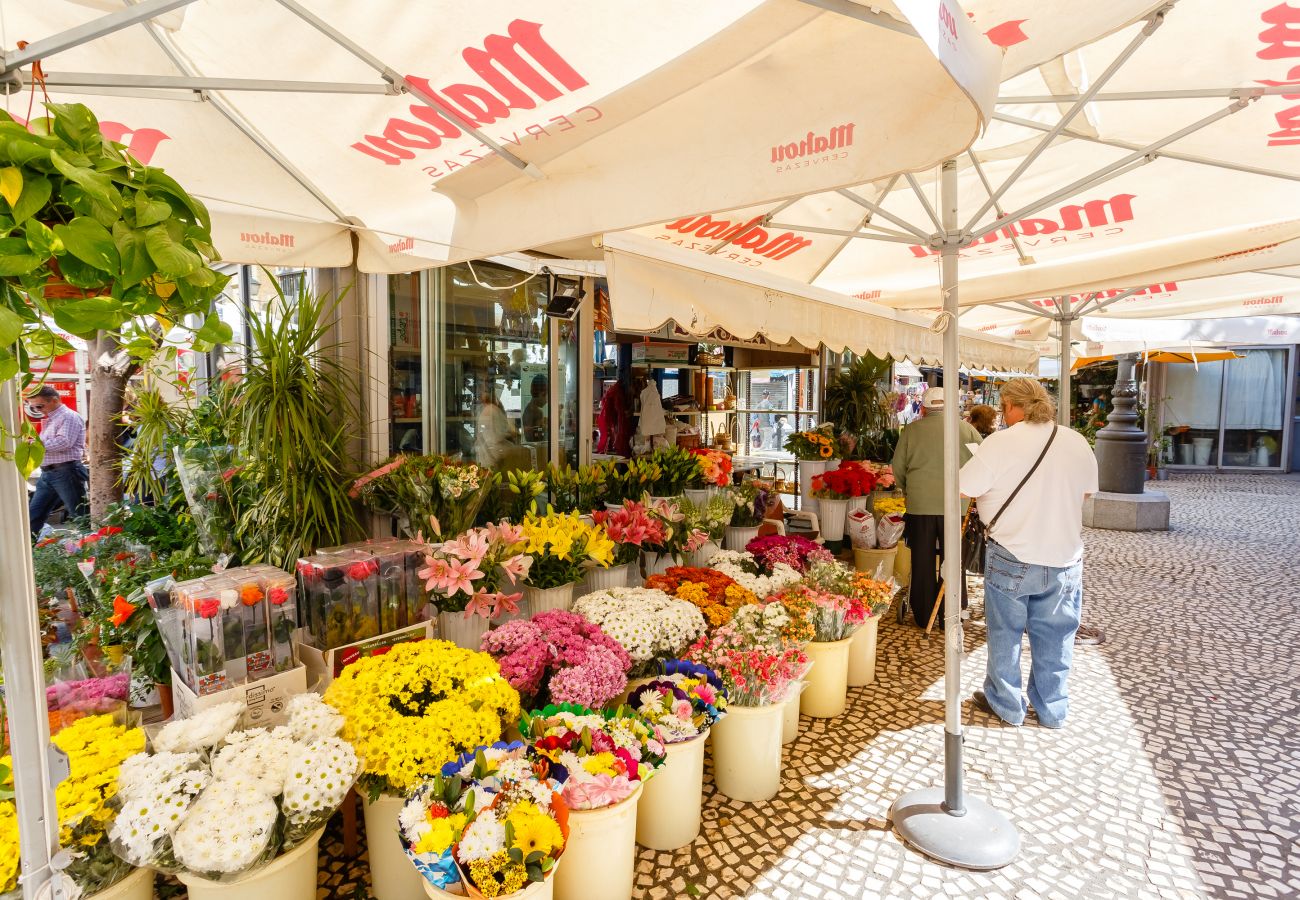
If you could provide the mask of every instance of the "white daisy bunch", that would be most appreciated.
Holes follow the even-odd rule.
[[[506,845],[505,825],[497,820],[496,809],[483,809],[466,828],[461,838],[457,852],[457,857],[461,863],[467,865],[472,861],[488,859]]]
[[[175,719],[164,726],[153,738],[151,743],[155,750],[182,753],[209,750],[227,738],[235,728],[245,710],[243,701],[233,701],[214,706],[187,719]]]
[[[771,575],[759,574],[753,555],[745,551],[721,550],[708,561],[710,567],[732,578],[743,587],[754,593],[757,598],[761,600],[801,580],[803,575],[786,563],[777,563]]]
[[[288,704],[289,728],[295,740],[309,742],[322,738],[338,736],[344,724],[344,718],[325,702],[319,694],[310,692],[293,696]]]
[[[292,756],[297,746],[287,727],[282,726],[271,730],[259,729],[232,733],[227,737],[226,744],[216,751],[212,759],[212,774],[217,781],[232,780],[237,777],[243,778],[252,792],[265,797],[274,797],[281,793]]]
[[[195,798],[210,782],[211,778],[197,753],[180,754],[165,752],[153,755],[139,753],[125,760],[120,768],[116,802],[120,808],[107,833],[116,854],[135,866],[151,866],[169,871],[176,867],[165,865],[171,838],[185,819]]]
[[[776,602],[762,605],[748,604],[737,609],[732,619],[731,627],[749,644],[778,649],[783,646],[782,632],[792,621],[790,615],[782,604]]]
[[[211,783],[195,802],[173,837],[173,847],[177,860],[188,870],[215,880],[241,874],[259,862],[270,859],[278,848],[273,843],[279,811],[274,799],[248,792],[248,783],[243,777]]]
[[[287,821],[284,849],[296,846],[305,837],[324,825],[340,804],[354,782],[360,766],[356,753],[349,743],[338,737],[323,737],[308,743],[295,743],[287,767],[283,785],[281,806]]]
[[[703,614],[695,605],[655,589],[620,587],[585,595],[574,602],[572,610],[598,626],[624,648],[633,661],[636,671],[654,660],[675,657],[705,632],[706,624]]]

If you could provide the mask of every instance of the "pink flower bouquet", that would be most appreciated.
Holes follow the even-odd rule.
[[[745,707],[765,706],[785,701],[791,683],[803,676],[808,668],[808,659],[802,650],[794,647],[783,649],[751,643],[735,626],[727,624],[698,640],[688,651],[685,658],[712,669],[721,679],[731,705]]]
[[[518,588],[529,572],[533,560],[523,552],[523,535],[519,526],[504,523],[471,529],[454,540],[429,548],[425,566],[418,573],[440,612],[463,612],[466,618],[476,614],[488,619],[507,613],[517,612],[517,604],[523,593]]]
[[[801,573],[805,573],[813,563],[820,561],[831,561],[835,558],[825,547],[801,536],[771,535],[753,539],[744,548],[752,555],[762,574],[771,574],[778,564],[784,564]]]
[[[559,795],[571,809],[584,810],[611,806],[627,798],[664,763],[666,750],[648,722],[625,707],[601,714],[579,705],[562,703],[524,714],[521,719],[521,733],[529,744],[535,772],[542,778],[552,779],[562,785]]]
[[[627,688],[627,674],[632,664],[631,658],[618,642],[578,614],[563,610],[552,610],[535,615],[531,619],[509,621],[485,634],[480,648],[497,660],[503,675],[521,695],[524,705],[534,707],[548,703],[572,703],[599,709]]]
[[[668,523],[660,517],[653,515],[643,503],[627,500],[618,509],[592,512],[592,517],[596,524],[603,525],[609,537],[617,546],[614,563],[620,565],[637,561],[641,549],[663,544],[667,538]]]

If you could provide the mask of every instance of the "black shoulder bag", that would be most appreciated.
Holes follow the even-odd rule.
[[[1043,461],[1055,437],[1059,426],[1054,425],[1044,448],[1031,468],[1004,503],[986,527],[981,521],[977,508],[976,501],[972,498],[967,515],[963,523],[962,542],[962,558],[964,567],[967,572],[980,575],[984,574],[987,535]]]

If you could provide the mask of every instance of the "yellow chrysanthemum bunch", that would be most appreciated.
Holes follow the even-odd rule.
[[[592,566],[609,567],[614,561],[616,545],[602,526],[586,523],[575,513],[550,513],[543,515],[528,515],[521,526],[524,538],[523,549],[533,560],[527,579],[528,584],[542,589],[580,581],[585,569]]]
[[[886,497],[876,500],[874,507],[876,513],[882,516],[899,515],[903,515],[906,511],[906,503],[904,498],[898,497]]]
[[[327,690],[324,699],[346,718],[342,737],[352,744],[363,763],[362,785],[392,793],[405,793],[468,750],[500,740],[503,721],[516,721],[520,712],[519,695],[502,676],[496,662],[487,654],[466,650],[444,641],[422,641],[398,645],[382,656],[361,659],[349,665]]]
[[[15,804],[11,801],[1,801],[0,806],[0,894],[16,890],[19,865],[19,838]]]

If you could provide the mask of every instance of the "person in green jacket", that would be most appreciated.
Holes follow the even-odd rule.
[[[936,569],[944,551],[943,520],[945,484],[943,474],[944,410],[944,388],[932,387],[925,392],[921,406],[923,417],[903,427],[892,460],[892,467],[897,487],[906,494],[906,507],[904,536],[912,555],[910,602],[918,627],[926,627],[938,595],[940,581]],[[966,445],[981,443],[981,435],[968,423],[959,422],[960,466],[973,455]],[[938,621],[943,622],[942,607]]]

